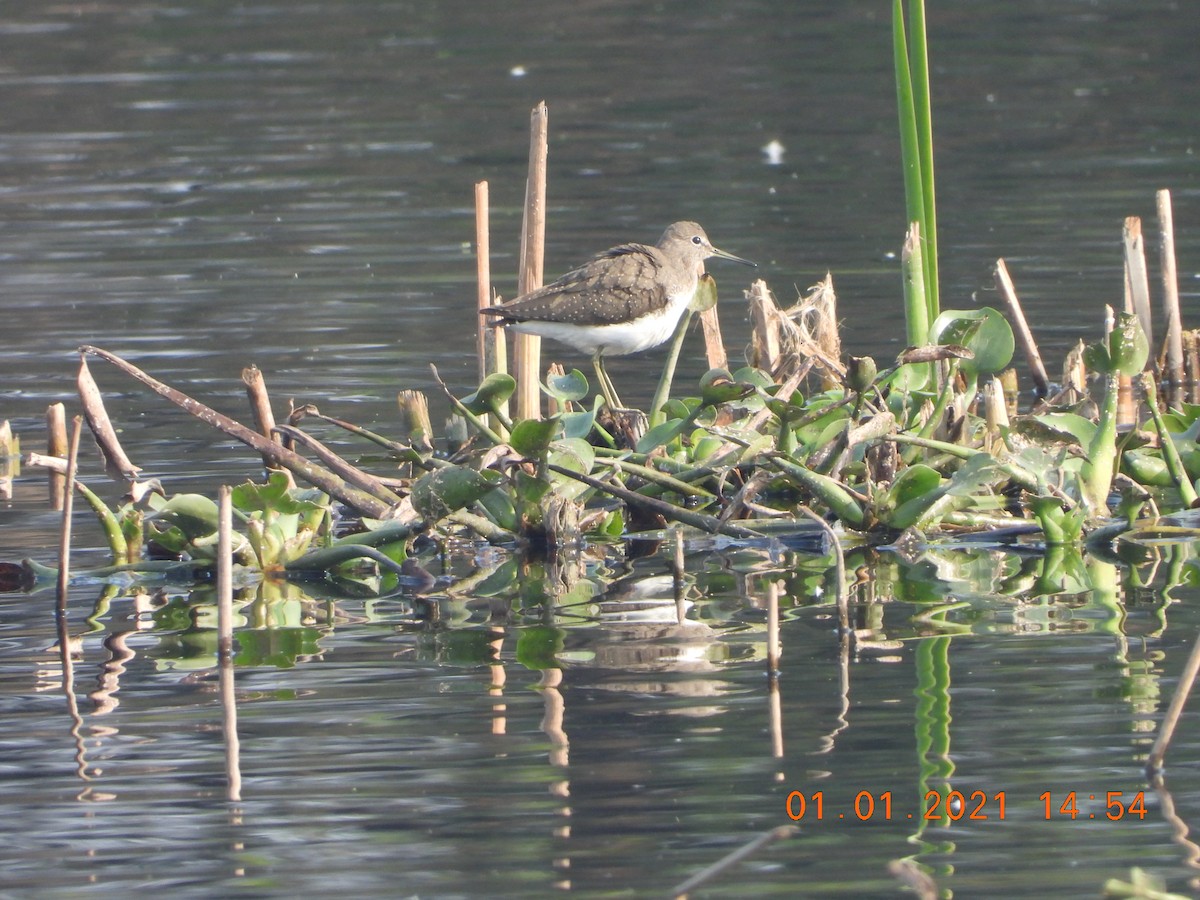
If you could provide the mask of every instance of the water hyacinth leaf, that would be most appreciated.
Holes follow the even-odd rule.
[[[1130,450],[1122,454],[1121,463],[1121,471],[1140,485],[1152,487],[1170,487],[1173,483],[1173,479],[1164,459],[1158,454],[1142,450]]]
[[[775,390],[778,386],[770,374],[758,368],[746,366],[733,373],[731,378],[739,383],[749,384],[765,391]]]
[[[1090,345],[1084,349],[1084,361],[1089,369],[1107,375],[1124,375],[1132,377],[1143,370],[1149,354],[1148,342],[1136,316],[1128,313],[1119,313],[1115,327],[1106,339]]]
[[[703,376],[700,382],[701,394],[701,403],[706,406],[714,406],[724,403],[738,400],[755,391],[754,385],[735,382],[727,371],[723,369],[712,369]]]
[[[567,439],[586,439],[593,429],[595,425],[596,414],[604,401],[602,395],[597,395],[594,399],[592,410],[563,413],[560,417],[563,429],[563,437]]]
[[[672,398],[667,401],[661,409],[664,415],[668,418],[675,418],[686,419],[693,413],[698,405],[698,399],[689,397],[686,401],[682,399]]]
[[[578,473],[589,474],[594,466],[595,456],[594,448],[587,441],[579,439],[564,439],[554,442],[550,449],[549,460],[559,466]]]
[[[570,372],[562,375],[550,375],[543,387],[546,393],[562,403],[579,401],[586,397],[589,389],[588,380],[578,369],[574,369]]]
[[[459,509],[469,506],[494,489],[502,476],[492,471],[481,472],[462,466],[451,466],[432,471],[420,477],[412,486],[411,499],[414,507],[424,518],[435,521]]]
[[[931,339],[939,344],[961,345],[971,351],[973,358],[960,360],[959,367],[966,376],[991,375],[997,374],[1010,364],[1015,347],[1015,341],[1012,327],[1004,316],[994,308],[984,307],[977,310],[946,310],[939,315],[931,327]]]
[[[480,415],[490,412],[504,404],[516,390],[516,381],[512,376],[502,373],[493,373],[485,378],[476,391],[459,401],[474,415]]]
[[[560,428],[560,422],[556,416],[546,419],[525,419],[515,424],[510,435],[509,443],[516,452],[528,458],[539,460],[544,459],[549,448]]]
[[[954,472],[947,487],[947,493],[952,496],[961,497],[970,497],[976,495],[985,488],[1007,479],[1001,468],[993,457],[985,453],[980,453],[971,457]]]
[[[638,441],[635,448],[637,453],[646,454],[673,441],[686,430],[691,427],[692,421],[689,417],[670,419],[648,430]]]
[[[157,493],[153,493],[147,496],[147,504],[152,510],[149,520],[161,520],[178,529],[189,540],[217,532],[218,514],[217,504],[209,498],[198,494],[177,494],[168,499]]]
[[[1051,412],[1028,417],[1030,421],[1043,426],[1048,430],[1048,434],[1039,434],[1035,428],[1028,429],[1022,428],[1020,434],[1043,441],[1075,442],[1084,447],[1088,446],[1095,434],[1096,424],[1080,415],[1066,412]]]
[[[880,510],[880,517],[893,528],[903,530],[915,524],[926,510],[944,494],[941,477],[937,471],[926,465],[920,464],[908,467],[896,478],[885,496],[884,508]]]
[[[234,507],[243,512],[270,511],[282,514],[295,514],[328,508],[328,497],[316,489],[290,489],[288,475],[279,471],[272,471],[266,484],[247,482],[231,489],[231,501]]]
[[[517,519],[515,507],[512,496],[507,491],[498,488],[485,494],[478,500],[478,504],[495,524],[508,531],[514,531],[517,526]]]
[[[716,306],[718,299],[716,282],[709,274],[704,273],[699,278],[696,290],[689,305],[689,309],[697,313],[701,313]]]

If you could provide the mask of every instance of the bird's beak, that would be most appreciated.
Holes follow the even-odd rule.
[[[748,266],[757,267],[757,263],[751,261],[734,255],[714,247],[710,246],[712,256],[720,258]]]

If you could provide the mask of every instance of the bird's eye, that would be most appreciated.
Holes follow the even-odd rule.
[[[692,243],[699,246],[703,244],[701,237],[698,235],[696,235],[691,238]]]

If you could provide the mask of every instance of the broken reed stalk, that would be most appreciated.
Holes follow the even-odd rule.
[[[231,657],[233,628],[232,611],[232,573],[233,567],[232,544],[232,511],[231,488],[223,483],[218,490],[217,569],[218,637],[218,660],[223,661]]]
[[[68,452],[68,438],[67,434],[65,404],[56,403],[49,406],[46,413],[47,433],[47,456],[65,459]],[[64,475],[52,470],[48,470],[48,481],[50,502],[53,509],[58,510],[62,508],[64,481]]]
[[[397,396],[399,415],[399,430],[406,438],[412,448],[420,453],[429,453],[433,451],[433,430],[430,417],[427,397],[423,392],[407,389],[399,392]]]
[[[490,267],[489,193],[487,180],[475,184],[477,285],[477,306],[480,311],[493,304]],[[477,319],[477,349],[479,364],[480,382],[493,373],[506,374],[508,370],[506,331],[499,322],[478,314]],[[486,420],[503,435],[508,435],[501,422],[492,422],[490,413]],[[509,418],[509,402],[506,398],[500,406],[505,419]]]
[[[776,305],[764,280],[756,280],[745,294],[749,307],[752,328],[751,343],[751,366],[774,374],[779,364],[780,348],[780,324]]]
[[[1183,400],[1184,386],[1184,365],[1181,316],[1176,262],[1171,195],[1169,189],[1158,190],[1156,196],[1158,217],[1160,229],[1160,267],[1163,286],[1163,301],[1167,332],[1165,344],[1166,358],[1164,371],[1169,382],[1168,403],[1177,405]]]
[[[115,480],[132,480],[141,469],[130,461],[124,452],[109,418],[99,389],[91,375],[85,359],[81,354],[80,367],[77,379],[77,386],[86,419],[103,456],[106,473]]]
[[[1162,771],[1165,755],[1191,690],[1200,671],[1200,637],[1197,637],[1160,728],[1158,735],[1147,759],[1145,770],[1148,776],[1154,777]]]
[[[1141,221],[1140,217],[1132,216],[1125,219],[1123,234],[1127,297],[1126,311],[1136,313],[1149,345],[1153,345],[1152,328],[1153,330],[1148,278]]]
[[[256,425],[260,434],[269,439],[279,442],[274,433],[275,421],[263,374],[255,364],[242,369],[241,376]],[[281,469],[264,455],[263,461],[266,468],[285,472],[290,480],[292,474],[285,469]]]
[[[355,488],[327,470],[315,465],[295,452],[280,445],[235,420],[221,414],[172,387],[161,382],[114,354],[90,345],[83,345],[78,349],[81,356],[88,354],[100,357],[205,423],[242,442],[279,465],[284,466],[309,483],[364,515],[374,518],[388,518],[392,508],[389,503]]]
[[[231,488],[227,485],[221,485],[218,490],[217,598],[218,614],[218,639],[217,650],[227,782],[227,800],[241,800],[240,744],[238,735],[233,658],[233,557],[232,550],[233,540]]]
[[[707,362],[709,369],[728,369],[728,357],[722,338],[717,307],[713,306],[699,314],[706,348]]]
[[[1050,382],[1036,342],[1025,316],[1005,262],[1002,258],[997,260],[994,275],[996,286],[1006,300],[1031,373],[1035,388],[1035,396],[1039,399],[1047,397],[1050,391]]]
[[[324,443],[301,429],[288,425],[278,425],[275,429],[277,433],[288,436],[298,444],[308,447],[335,474],[356,487],[372,495],[396,504],[400,503],[402,498],[374,476],[354,466],[328,448]]]
[[[490,263],[489,206],[488,181],[475,183],[475,233],[477,288],[477,308],[480,312],[492,305]],[[502,329],[489,324],[488,319],[481,314],[477,318],[477,355],[480,381],[499,369],[494,338],[496,333],[502,333]]]
[[[521,247],[521,265],[518,294],[522,295],[543,285],[546,188],[546,164],[548,148],[548,110],[543,100],[531,111],[531,140]],[[540,418],[541,397],[540,382],[540,336],[518,333],[516,337],[514,366],[517,380],[517,419]]]
[[[62,500],[62,521],[60,533],[58,572],[56,587],[57,612],[61,616],[65,616],[70,576],[70,551],[73,511],[73,503],[78,460],[78,452],[82,423],[81,417],[75,416],[73,422],[73,428],[67,452],[67,471],[65,476]],[[70,650],[63,650],[68,656]]]

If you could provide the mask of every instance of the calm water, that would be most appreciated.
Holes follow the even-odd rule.
[[[631,564],[623,582],[665,602],[648,623],[605,588],[616,560],[598,561],[554,613],[527,599],[541,584],[487,555],[476,561],[489,578],[460,588],[458,571],[429,598],[248,597],[238,680],[244,802],[227,804],[220,711],[203,595],[172,585],[140,599],[118,590],[94,630],[85,620],[102,587],[76,586],[71,631],[82,636],[73,685],[83,723],[72,731],[47,591],[0,600],[0,771],[7,810],[0,891],[20,896],[118,895],[142,885],[186,895],[543,896],[556,890],[655,897],[758,834],[785,823],[788,792],[825,792],[826,816],[714,883],[711,896],[893,896],[887,862],[911,856],[958,896],[1095,896],[1104,880],[1144,866],[1185,892],[1198,854],[1152,793],[1146,818],[1109,822],[1085,795],[1140,791],[1142,760],[1197,628],[1195,587],[1172,587],[1164,566],[1059,578],[1037,559],[951,554],[911,566],[870,559],[874,593],[859,587],[854,652],[842,658],[819,564],[781,551],[726,552],[692,546],[687,624],[679,625],[661,561]],[[79,343],[107,347],[224,412],[245,417],[239,370],[257,363],[280,406],[288,397],[387,432],[399,388],[433,388],[429,362],[459,391],[474,383],[473,183],[490,181],[496,290],[512,296],[530,107],[550,104],[548,275],[620,240],[654,240],[669,221],[696,218],[722,248],[754,259],[782,301],[833,272],[849,351],[890,357],[903,341],[896,254],[904,231],[887,3],[737,3],[414,4],[347,3],[6,4],[0,12],[0,307],[0,415],[36,450],[47,404],[72,401]],[[1196,326],[1200,240],[1198,18],[1182,3],[1020,2],[931,7],[944,306],[992,303],[990,266],[1005,256],[1048,360],[1099,329],[1101,303],[1121,301],[1120,222],[1140,214],[1153,235],[1154,190],[1173,189],[1185,320]],[[257,475],[255,457],[97,363],[92,365],[132,458],[176,492]],[[44,508],[44,484],[28,473],[0,512],[0,559],[52,559],[58,516]],[[1006,792],[1008,817],[919,829],[924,787],[947,780],[961,791]],[[1197,735],[1185,719],[1168,771],[1176,814],[1186,823],[1200,808]],[[782,578],[784,669],[775,721],[763,662],[766,583]],[[746,272],[717,265],[726,338],[735,355],[748,333],[740,303]],[[646,400],[662,356],[654,353],[610,366],[628,400]],[[858,792],[893,793],[893,820],[849,821]],[[101,562],[99,530],[80,512],[75,546],[79,563]],[[1079,793],[1081,817],[1045,820],[1039,795]],[[110,501],[119,494],[89,458],[82,475]],[[773,139],[787,147],[781,165],[768,165],[761,148]],[[1195,581],[1195,562],[1178,547],[1180,569]],[[680,377],[701,373],[695,353]]]

